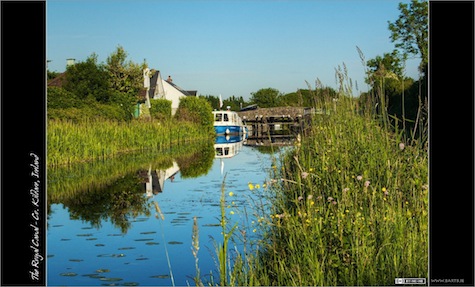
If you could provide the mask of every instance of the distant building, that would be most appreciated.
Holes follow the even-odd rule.
[[[144,90],[141,95],[145,94],[145,104],[149,109],[151,106],[150,99],[166,99],[172,101],[172,115],[174,115],[179,106],[180,98],[188,96],[197,96],[197,90],[184,90],[172,82],[170,75],[166,81],[162,77],[160,71],[152,70],[146,68],[143,73],[144,77]]]

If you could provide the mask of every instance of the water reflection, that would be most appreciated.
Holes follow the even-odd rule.
[[[216,137],[214,146],[215,152],[215,158],[229,158],[234,156],[238,154],[241,150],[243,145],[248,138],[244,135],[236,135],[232,136],[226,135],[228,136],[220,136]]]
[[[152,165],[150,165],[148,170],[140,170],[139,174],[142,180],[143,186],[145,190],[145,193],[148,198],[159,193],[163,192],[164,188],[164,184],[167,179],[173,182],[176,174],[180,171],[180,167],[178,165],[176,161],[173,161],[172,166],[166,169],[162,169],[158,170],[156,169],[152,169]]]
[[[165,153],[156,154],[152,152],[130,155],[101,162],[87,163],[58,168],[52,168],[48,170],[48,218],[51,214],[50,204],[61,204],[69,210],[71,219],[75,219],[90,223],[92,227],[98,228],[102,227],[102,222],[109,221],[125,234],[131,226],[131,220],[141,216],[150,216],[151,207],[148,198],[163,191],[166,179],[172,181],[179,171],[182,178],[198,177],[207,173],[212,166],[214,155],[213,144],[208,142],[198,144],[192,147],[178,147]]]
[[[276,147],[285,146],[289,146],[293,145],[297,134],[301,133],[302,129],[301,125],[293,123],[272,123],[258,122],[260,123],[255,123],[249,126],[249,134],[247,139],[244,144],[250,146],[272,146]]]
[[[233,193],[227,212],[231,225],[235,222],[247,222],[239,225],[251,240],[256,235],[252,231],[257,223],[251,208],[254,203],[261,201],[263,188],[250,192],[248,182],[263,184],[267,179],[271,165],[270,155],[260,153],[257,148],[245,146],[245,138],[217,138],[216,141],[199,144],[177,147],[170,151],[158,153],[147,152],[121,157],[116,159],[48,170],[48,286],[96,286],[106,284],[153,286],[172,286],[171,275],[178,286],[189,286],[195,273],[195,260],[190,249],[193,218],[196,217],[199,225],[200,245],[199,262],[203,280],[209,280],[211,272],[215,276],[219,273],[216,269],[213,238],[219,242],[221,229],[219,222],[220,206],[220,191],[223,180],[223,169],[226,164],[226,189]],[[222,156],[216,151],[219,147],[223,148]],[[227,146],[229,151],[227,157],[223,157]]]

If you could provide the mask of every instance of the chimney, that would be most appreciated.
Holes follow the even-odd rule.
[[[67,59],[66,67],[67,67],[71,66],[75,64],[75,60],[74,58],[71,58]]]

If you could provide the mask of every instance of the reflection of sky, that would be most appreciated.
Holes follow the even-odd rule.
[[[126,235],[122,235],[106,219],[99,230],[90,228],[88,223],[77,220],[70,220],[68,212],[59,205],[52,205],[53,212],[49,221],[48,238],[48,255],[55,255],[48,259],[48,285],[101,285],[105,283],[123,283],[135,282],[141,285],[171,285],[171,280],[151,277],[169,274],[166,251],[169,255],[170,263],[177,286],[195,285],[192,278],[195,274],[195,261],[191,251],[191,236],[194,216],[198,217],[200,245],[199,260],[202,278],[211,271],[218,277],[218,271],[212,259],[216,257],[212,237],[221,244],[222,238],[219,225],[221,185],[224,176],[221,172],[221,161],[224,162],[224,171],[226,175],[226,186],[227,204],[232,206],[225,211],[232,222],[246,223],[248,235],[252,235],[252,202],[253,194],[248,188],[248,182],[262,184],[268,177],[267,171],[271,164],[268,155],[262,154],[250,147],[244,146],[239,154],[231,158],[221,159],[214,159],[213,165],[208,174],[197,178],[182,178],[179,171],[173,181],[167,180],[164,185],[164,191],[150,198],[150,203],[157,202],[166,219],[162,221],[155,218],[155,208],[151,205],[151,217],[137,217]],[[98,274],[107,278],[121,278],[121,281],[107,281],[83,275],[95,274],[98,269],[109,269],[110,272]],[[67,272],[78,274],[72,277],[59,275]],[[246,205],[247,217],[243,210],[242,205]],[[160,243],[155,246],[149,243]],[[229,197],[231,190],[234,195]]]

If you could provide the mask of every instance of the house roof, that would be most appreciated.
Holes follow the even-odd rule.
[[[64,71],[63,73],[61,73],[56,77],[48,81],[47,84],[48,87],[52,86],[57,87],[62,87],[64,84],[66,80],[66,75]]]
[[[187,96],[191,96],[193,94],[189,93],[194,91],[186,91],[181,88],[173,83],[174,82],[169,81],[165,81],[175,88],[181,92],[185,95]],[[195,94],[196,96],[196,92],[195,90]]]

